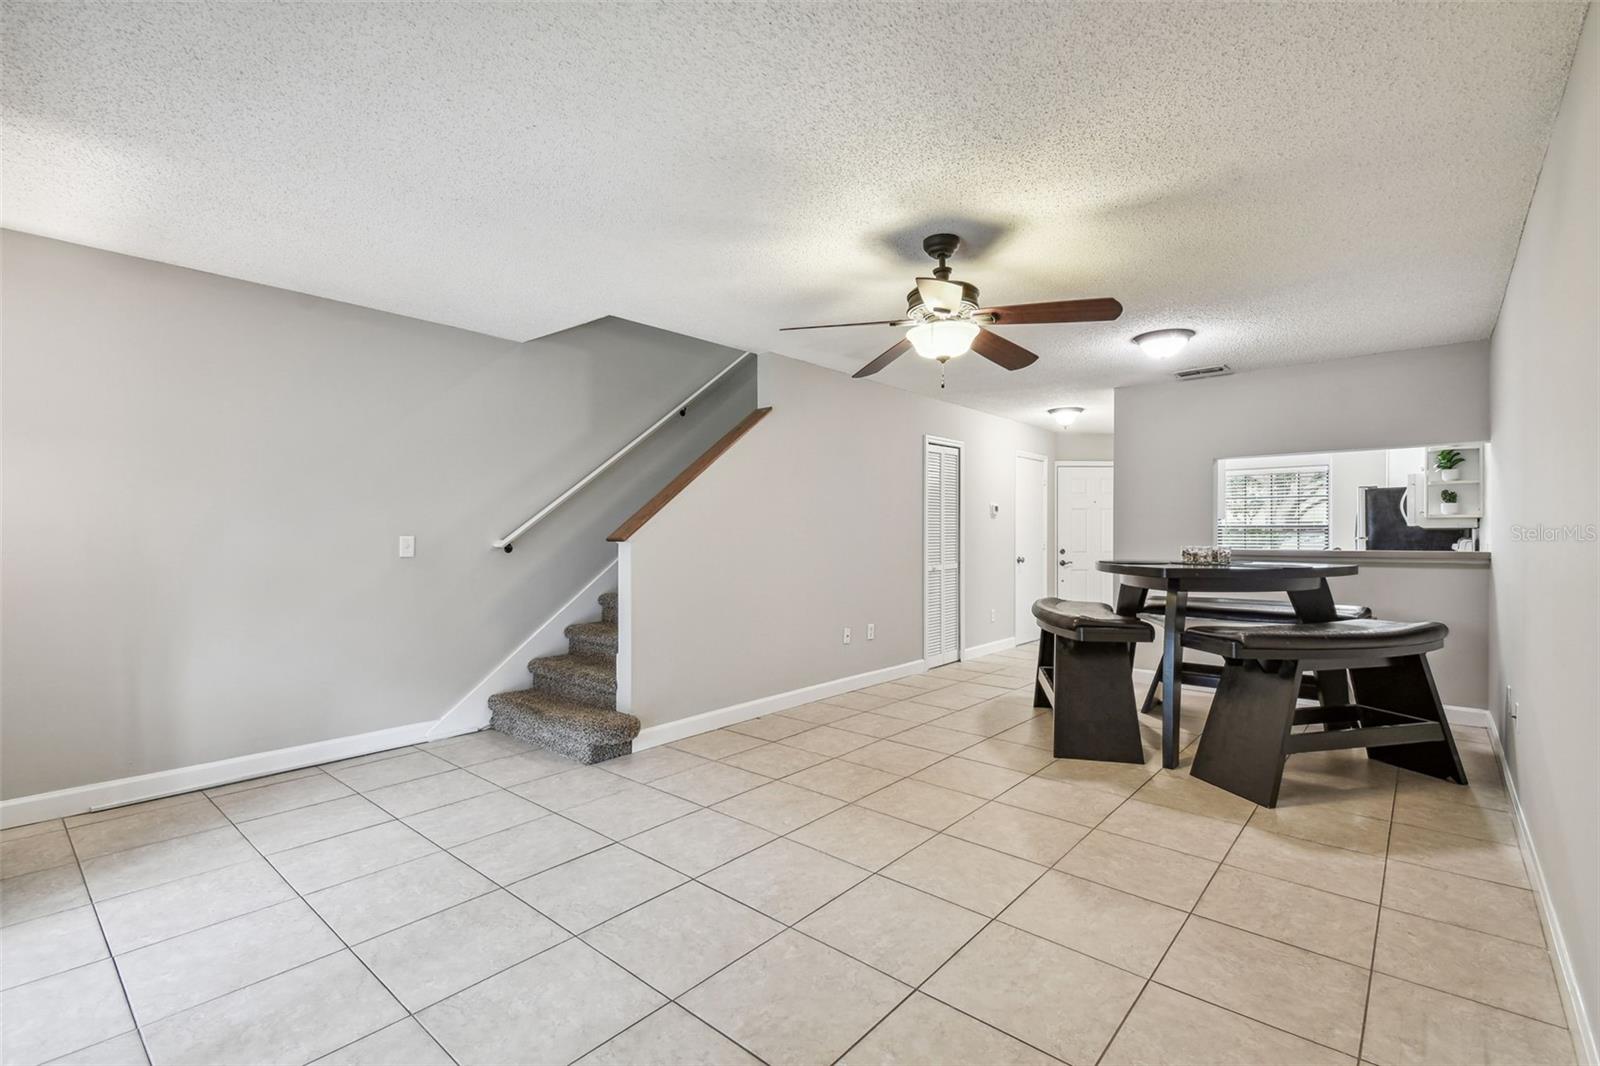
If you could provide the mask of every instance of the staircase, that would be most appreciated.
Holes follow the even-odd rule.
[[[533,659],[528,664],[532,687],[490,696],[491,728],[582,763],[595,763],[630,753],[641,724],[637,718],[616,710],[617,592],[600,595],[601,621],[576,623],[567,627],[568,654]]]

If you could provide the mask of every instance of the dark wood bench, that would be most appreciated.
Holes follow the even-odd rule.
[[[1267,807],[1276,806],[1286,759],[1295,753],[1365,747],[1369,758],[1464,785],[1467,780],[1426,657],[1443,645],[1449,629],[1438,622],[1401,622],[1359,618],[1320,623],[1197,626],[1186,629],[1183,646],[1224,658],[1220,680],[1195,756],[1191,775]],[[1344,705],[1298,706],[1303,671],[1348,671],[1354,700]]]
[[[1115,613],[1108,604],[1047,598],[1033,604],[1033,613],[1041,628],[1034,707],[1054,707],[1054,756],[1064,758],[1143,763],[1144,757],[1135,705],[1131,671],[1135,644],[1154,640],[1154,630],[1146,621]]]
[[[1188,618],[1212,619],[1247,624],[1292,624],[1298,621],[1293,604],[1287,599],[1263,599],[1215,596],[1188,596],[1185,603],[1185,613]],[[1183,661],[1181,683],[1216,689],[1223,669],[1214,663]],[[1159,659],[1141,708],[1141,714],[1159,715],[1159,693],[1164,662]],[[1335,604],[1334,609],[1337,621],[1371,618],[1371,608],[1361,605]],[[1161,619],[1165,611],[1165,597],[1157,595],[1148,597],[1140,612]],[[1307,676],[1302,679],[1302,697],[1311,699],[1320,698],[1315,677]]]

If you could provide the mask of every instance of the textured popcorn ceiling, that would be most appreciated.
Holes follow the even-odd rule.
[[[924,260],[919,238],[949,227],[971,242],[954,265],[991,302],[1116,295],[1127,309],[1118,323],[1005,329],[1043,359],[1012,375],[970,356],[951,364],[947,399],[1042,423],[1048,405],[1089,406],[1079,429],[1107,429],[1111,387],[1158,378],[1181,366],[1225,361],[1240,369],[1480,338],[1491,332],[1584,11],[1582,4],[813,4],[7,4],[4,30],[4,225],[522,340],[609,313],[722,342],[853,370],[896,339],[887,328],[780,335],[777,326],[895,316]],[[1199,337],[1177,361],[1155,365],[1127,341],[1143,329],[1190,326]],[[908,356],[878,380],[937,393],[937,368]]]

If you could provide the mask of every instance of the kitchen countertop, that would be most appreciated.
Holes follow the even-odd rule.
[[[1233,550],[1234,559],[1268,561],[1278,560],[1287,561],[1341,562],[1377,565],[1409,565],[1451,567],[1486,568],[1490,566],[1491,553],[1487,551],[1472,551],[1336,550],[1310,551],[1289,550],[1275,551],[1251,551]]]

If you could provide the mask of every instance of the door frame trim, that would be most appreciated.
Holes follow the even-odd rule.
[[[1115,459],[1110,460],[1057,460],[1054,465],[1056,473],[1057,488],[1059,485],[1059,470],[1064,467],[1115,468]],[[1056,530],[1055,545],[1058,550],[1058,556],[1063,545],[1061,535],[1060,523],[1058,521]]]
[[[922,461],[919,477],[922,488],[922,570],[920,576],[924,648],[923,659],[926,668],[926,629],[928,606],[926,577],[928,566],[927,539],[928,530],[927,521],[926,461],[930,445],[938,445],[956,449],[958,456],[958,608],[957,663],[965,656],[965,609],[967,601],[965,587],[967,574],[966,555],[967,542],[965,514],[966,486],[966,447],[964,441],[924,433],[920,457]]]
[[[1052,471],[1050,456],[1019,449],[1015,451],[1013,467],[1013,547],[1017,538],[1019,517],[1016,506],[1017,487],[1015,483],[1015,459],[1038,460],[1042,465],[1044,474],[1041,507],[1041,520],[1045,527],[1040,545],[1047,554],[1041,565],[1046,595],[1049,595],[1050,578],[1048,550],[1051,542],[1051,515],[1050,510]],[[1017,631],[1021,613],[1015,601],[1016,595],[1017,572],[1013,569],[1013,647],[1029,642],[1036,637]]]

